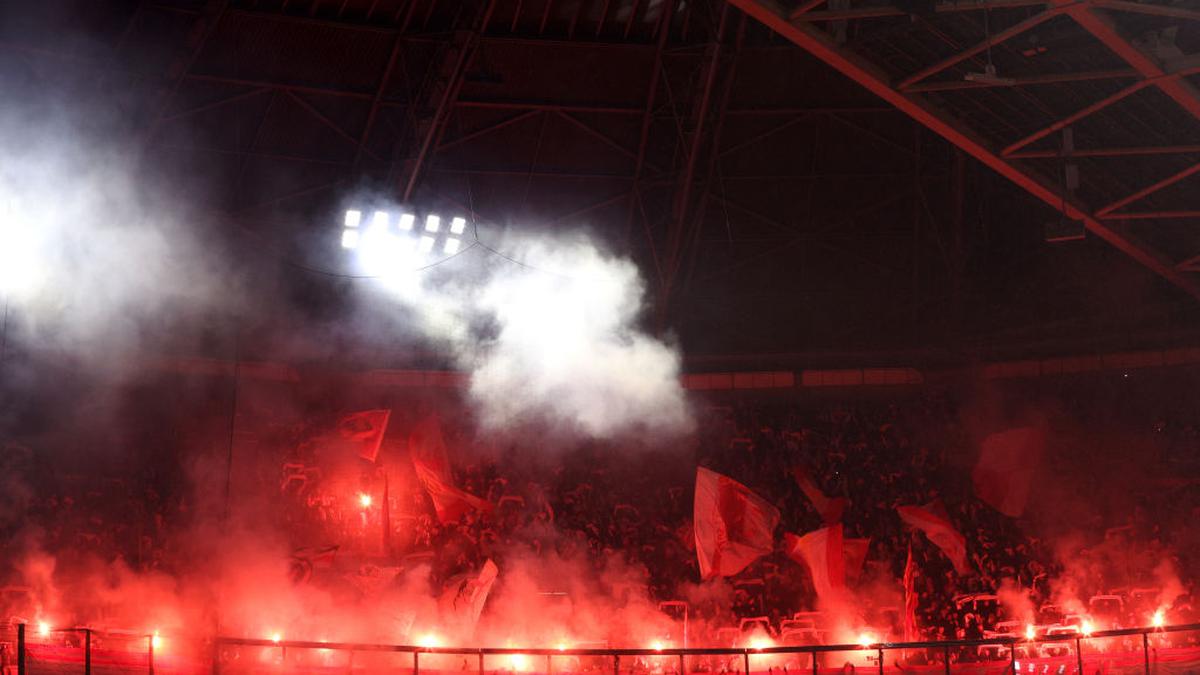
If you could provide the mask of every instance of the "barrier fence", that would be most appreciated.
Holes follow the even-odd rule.
[[[82,673],[86,675],[208,673],[213,675],[273,671],[304,673],[395,673],[399,675],[445,675],[449,673],[552,675],[587,672],[599,675],[686,675],[692,673],[790,675],[834,675],[864,671],[860,675],[1176,675],[1200,672],[1200,623],[1035,637],[1031,639],[1002,637],[971,641],[776,646],[757,648],[582,649],[426,647],[422,646],[259,639],[222,636],[185,647],[182,638],[168,638],[168,648],[156,659],[154,636],[99,631],[83,628],[38,632],[22,624],[0,634],[0,646],[15,646],[15,657],[5,661],[3,675],[39,675],[43,673]]]

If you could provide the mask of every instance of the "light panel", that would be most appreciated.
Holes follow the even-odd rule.
[[[406,213],[400,216],[399,221],[399,228],[403,231],[411,231],[416,217],[412,214]]]
[[[341,244],[344,249],[356,249],[358,245],[360,237],[360,232],[355,229],[344,229],[342,235]]]
[[[461,242],[456,238],[448,238],[445,242],[444,247],[444,251],[446,254],[453,255],[459,251]]]
[[[361,211],[357,210],[347,210],[345,214],[344,225],[348,228],[357,228],[361,221]]]
[[[461,235],[465,230],[466,222],[465,218],[460,217],[456,217],[452,219],[450,227],[450,233],[457,235]]]
[[[432,251],[436,240],[434,237],[428,236],[422,236],[419,241],[418,250],[421,253],[428,253]]]

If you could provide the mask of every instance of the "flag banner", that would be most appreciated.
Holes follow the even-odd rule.
[[[470,634],[478,621],[491,589],[498,576],[498,568],[492,560],[488,559],[477,574],[465,574],[456,576],[447,581],[438,602],[439,610],[444,624],[453,626],[464,634]]]
[[[351,413],[343,416],[337,422],[337,434],[342,440],[351,444],[359,456],[368,461],[372,462],[376,460],[380,446],[385,435],[390,415],[390,410],[384,409],[378,409]]]
[[[813,531],[801,537],[790,533],[785,534],[785,552],[794,560],[805,565],[809,569],[815,591],[821,603],[828,607],[839,605],[845,594],[846,565],[844,553],[843,528],[841,523]]]
[[[702,467],[697,467],[694,502],[693,527],[701,578],[705,579],[736,574],[760,557],[774,550],[774,531],[780,519],[779,510],[745,486],[723,475]]]
[[[861,576],[865,563],[870,543],[870,538],[844,538],[843,543],[843,555],[845,563],[845,577],[848,584],[855,584]]]
[[[980,455],[972,476],[976,494],[983,501],[1002,513],[1011,517],[1020,517],[1024,512],[1038,467],[1046,445],[1045,435],[1041,430],[1030,427],[1020,427],[992,434],[985,438],[981,444]]]
[[[904,639],[908,642],[916,641],[918,637],[916,621],[918,601],[915,585],[916,569],[912,553],[912,545],[910,540],[908,547],[906,563],[903,574],[903,581],[905,608],[904,613]]]
[[[436,414],[430,414],[415,426],[409,438],[409,453],[417,477],[430,497],[439,521],[443,523],[455,522],[470,510],[490,511],[492,507],[490,503],[456,487],[453,481],[446,445],[441,429],[440,420]]]
[[[791,471],[792,477],[818,513],[825,524],[830,525],[841,521],[844,510],[848,503],[846,498],[838,497],[830,498],[818,487],[810,470],[804,467],[794,467]]]
[[[951,561],[957,573],[963,575],[971,573],[967,559],[966,538],[953,527],[940,504],[936,501],[924,506],[897,506],[897,511],[901,519],[907,524],[924,532],[927,538],[939,548]]]

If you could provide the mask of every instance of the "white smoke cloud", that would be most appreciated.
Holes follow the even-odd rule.
[[[495,250],[480,244],[444,266],[414,273],[412,259],[389,265],[366,238],[357,252],[362,272],[379,275],[378,284],[415,315],[429,338],[450,345],[459,366],[470,374],[469,395],[482,426],[489,430],[510,429],[527,424],[544,425],[584,436],[609,438],[645,431],[669,437],[690,432],[694,424],[680,380],[680,354],[675,346],[638,328],[645,308],[645,284],[634,262],[606,251],[583,233],[566,236],[524,232],[507,234]],[[386,241],[373,244],[388,249]]]

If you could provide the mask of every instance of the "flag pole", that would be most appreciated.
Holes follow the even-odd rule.
[[[383,467],[384,488],[383,493],[382,516],[382,540],[384,555],[390,560],[392,556],[390,541],[391,530],[390,525],[390,496],[388,472]]]

